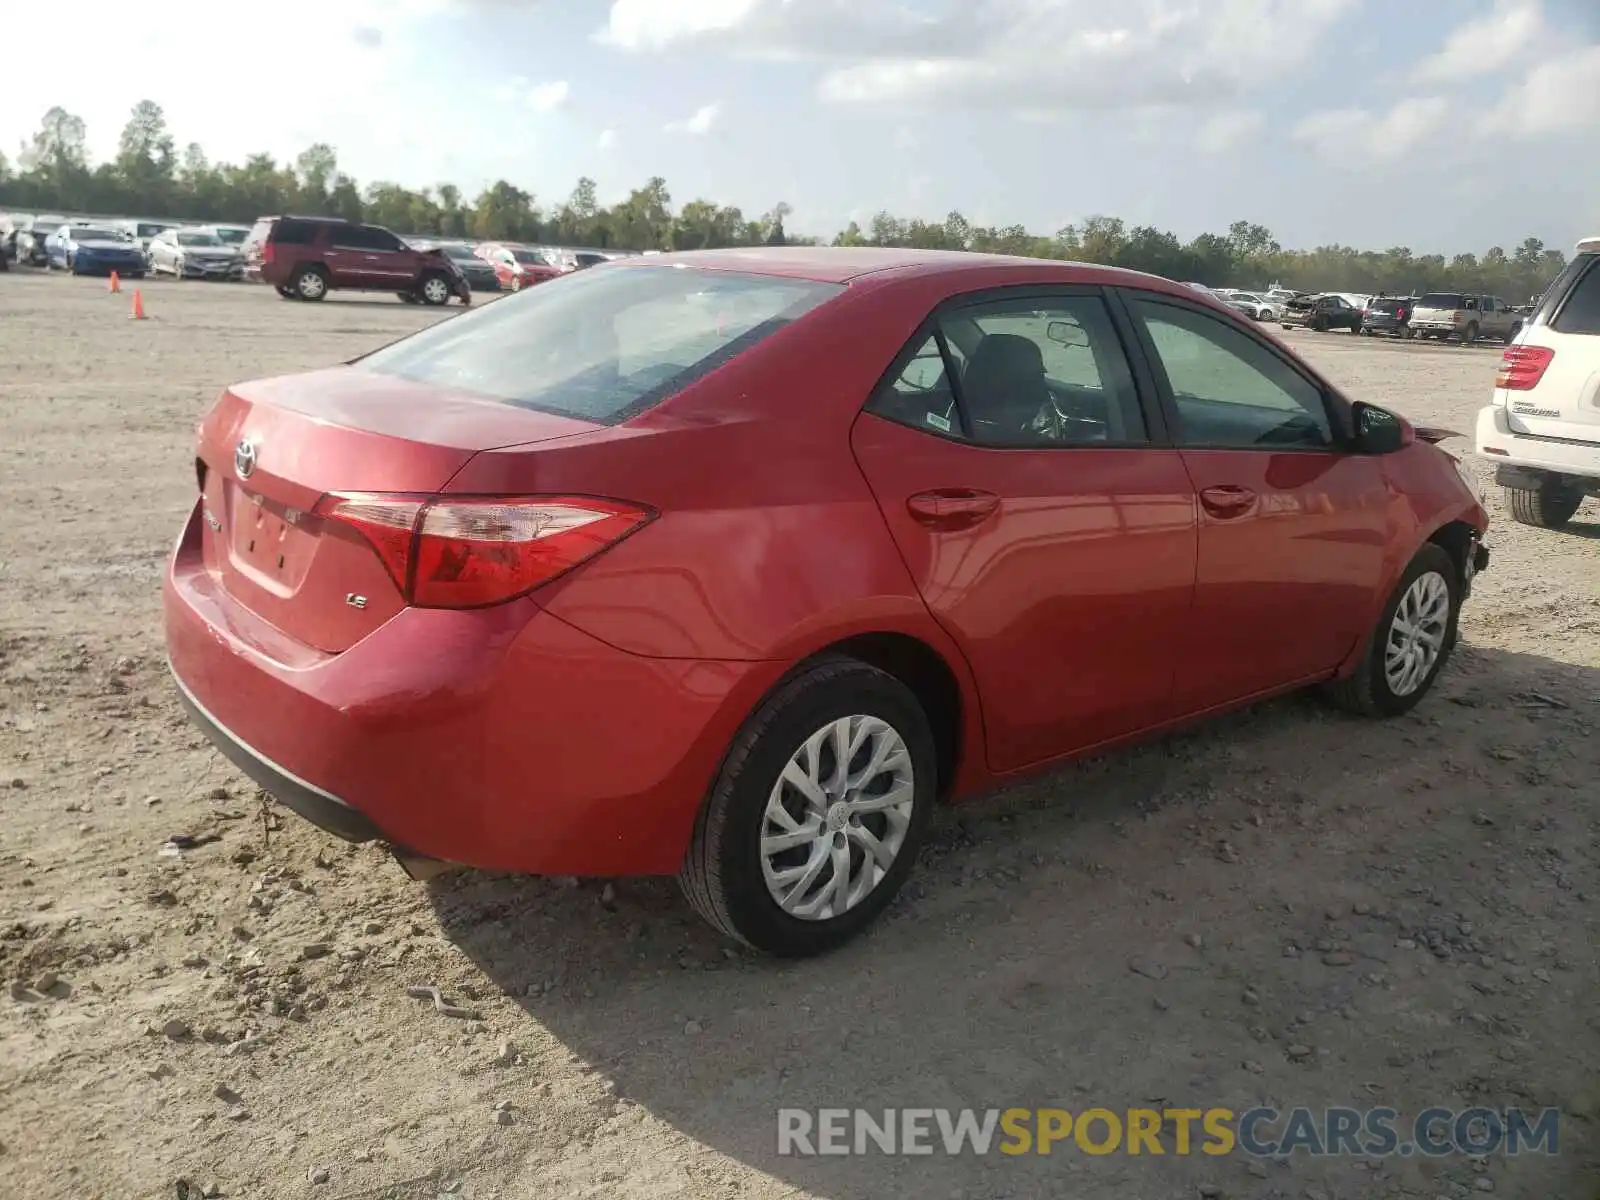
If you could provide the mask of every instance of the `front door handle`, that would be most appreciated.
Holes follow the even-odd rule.
[[[940,488],[915,494],[907,500],[907,507],[914,520],[931,529],[944,532],[958,531],[971,528],[979,524],[996,511],[1000,502],[1000,496],[986,491],[962,488]]]
[[[1255,504],[1256,494],[1252,489],[1238,485],[1218,485],[1200,490],[1200,500],[1208,511],[1219,518],[1229,518],[1243,515]]]

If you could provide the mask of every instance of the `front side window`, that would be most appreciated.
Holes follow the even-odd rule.
[[[662,401],[843,291],[843,286],[796,279],[671,267],[644,267],[618,271],[573,273],[429,328],[358,360],[363,368],[441,387],[468,390],[509,404],[600,423],[619,422]]]
[[[1169,385],[1178,417],[1177,439],[1185,446],[1252,449],[1329,448],[1335,439],[1320,389],[1261,343],[1225,322],[1190,309],[1153,300],[1132,299],[1129,306],[1144,328]]]

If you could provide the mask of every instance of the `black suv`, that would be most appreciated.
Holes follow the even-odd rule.
[[[459,267],[439,249],[416,250],[385,228],[324,217],[269,216],[258,219],[243,244],[245,278],[271,283],[284,298],[319,302],[332,290],[387,291],[404,300],[443,306],[453,296],[470,305],[472,289]]]
[[[1363,312],[1360,334],[1369,336],[1380,334],[1408,339],[1415,336],[1408,322],[1415,307],[1416,297],[1374,296]]]

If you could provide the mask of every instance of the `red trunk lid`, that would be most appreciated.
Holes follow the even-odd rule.
[[[334,492],[436,493],[480,450],[566,438],[596,429],[591,423],[536,412],[349,367],[241,384],[226,391],[199,427],[199,463],[204,511],[203,551],[207,566],[236,601],[291,636],[324,652],[342,651],[403,608],[401,593],[373,550],[355,531],[312,512],[323,495]]]

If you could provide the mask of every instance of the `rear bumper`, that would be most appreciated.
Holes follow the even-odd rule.
[[[345,802],[300,778],[259,753],[216,719],[192,693],[169,663],[181,704],[192,723],[237,767],[250,779],[284,805],[321,828],[352,843],[384,839],[384,833],[371,819]]]
[[[1553,438],[1514,432],[1510,426],[1510,414],[1504,406],[1488,405],[1479,411],[1475,429],[1475,450],[1485,461],[1505,466],[1519,467],[1576,477],[1591,482],[1600,481],[1600,441],[1586,442],[1579,439]]]
[[[201,560],[198,510],[176,548],[164,585],[166,641],[171,668],[190,716],[226,757],[287,807],[343,838],[390,840],[422,855],[471,866],[539,874],[604,875],[671,874],[679,868],[698,808],[740,723],[781,671],[781,664],[647,659],[616,650],[524,600],[476,612],[405,609],[342,653],[328,654],[293,641],[230,599]]]

